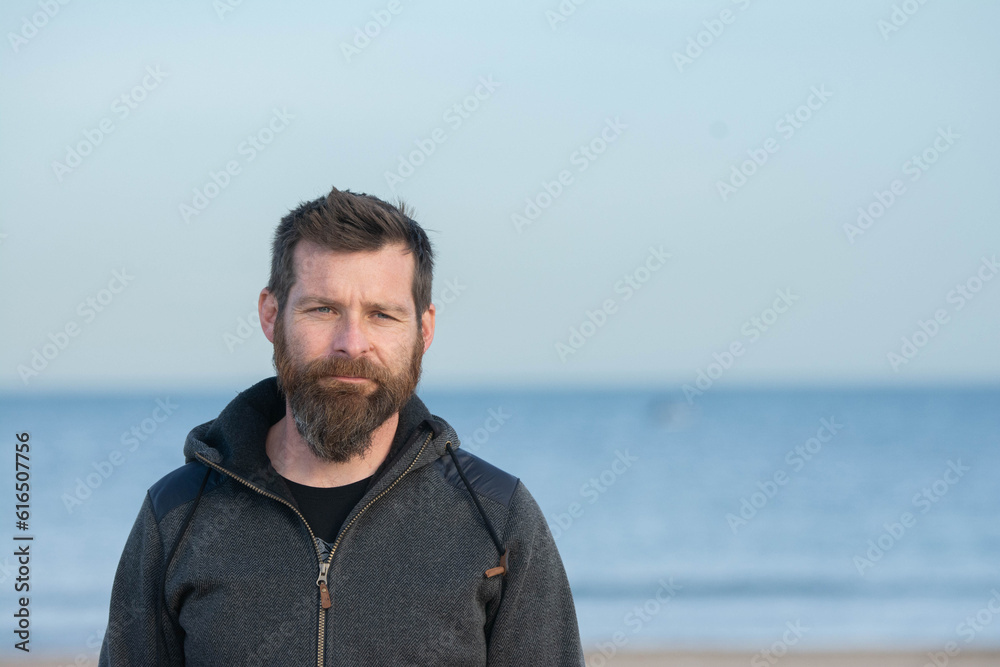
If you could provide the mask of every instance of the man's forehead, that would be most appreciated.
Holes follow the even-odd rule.
[[[335,251],[308,240],[303,239],[296,244],[293,254],[293,259],[297,273],[301,271],[327,271],[340,265],[364,262],[366,263],[377,262],[394,265],[413,266],[413,255],[406,246],[400,243],[388,244],[376,250],[350,251]]]
[[[349,252],[334,251],[314,243],[302,240],[296,247],[293,257],[295,265],[295,283],[292,290],[302,295],[303,291],[315,293],[317,289],[325,291],[334,290],[349,283],[353,287],[376,293],[397,293],[407,296],[411,290],[414,267],[413,256],[403,244],[386,245],[378,250]]]

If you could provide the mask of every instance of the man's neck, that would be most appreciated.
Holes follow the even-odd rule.
[[[318,487],[336,487],[359,481],[372,475],[386,458],[393,442],[397,427],[399,414],[395,413],[373,432],[371,446],[363,457],[356,457],[346,462],[329,462],[316,457],[300,435],[291,416],[291,407],[286,402],[286,412],[282,419],[270,427],[266,440],[266,451],[273,467],[282,477],[304,485]]]

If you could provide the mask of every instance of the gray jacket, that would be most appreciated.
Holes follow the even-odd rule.
[[[455,430],[441,418],[431,415],[415,394],[400,412],[400,424],[389,454],[331,545],[313,535],[288,488],[270,464],[264,449],[266,432],[284,413],[284,404],[273,376],[240,393],[216,419],[192,429],[184,446],[186,463],[150,487],[126,543],[114,580],[109,619],[99,665],[463,665],[584,665],[573,599],[560,556],[539,506],[520,480],[461,449]]]

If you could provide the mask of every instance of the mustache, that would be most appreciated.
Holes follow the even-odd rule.
[[[378,383],[383,383],[388,377],[388,370],[381,367],[363,357],[351,358],[330,357],[313,360],[303,370],[302,376],[307,381],[315,381],[326,377],[341,376],[364,378],[372,380]]]

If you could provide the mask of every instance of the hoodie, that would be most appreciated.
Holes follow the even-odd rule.
[[[403,408],[391,450],[331,544],[313,535],[286,484],[271,465],[265,450],[266,431],[284,415],[284,401],[273,376],[240,393],[215,419],[192,429],[184,444],[185,463],[149,488],[125,545],[113,583],[109,620],[100,655],[100,666],[144,665],[512,665],[579,666],[584,664],[572,594],[556,545],[537,503],[520,480],[463,449],[452,426],[430,413],[415,394]]]

